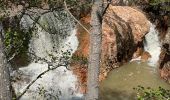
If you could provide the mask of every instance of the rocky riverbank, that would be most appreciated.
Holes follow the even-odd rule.
[[[133,58],[138,57],[143,54],[143,59],[148,59],[149,54],[145,53],[144,54],[142,49],[143,49],[141,44],[143,41],[145,34],[148,33],[150,25],[148,20],[141,10],[135,8],[124,6],[114,6],[110,5],[107,10],[104,16],[102,29],[103,28],[102,48],[101,65],[100,76],[99,81],[103,80],[107,76],[108,72],[115,68],[119,67],[122,64],[129,61]],[[86,82],[87,64],[87,60],[89,52],[89,33],[88,33],[79,26],[77,26],[77,35],[79,42],[79,46],[77,50],[74,54],[73,56],[73,60],[71,65],[73,69],[73,71],[78,77],[81,85],[82,83],[83,85],[81,91],[84,92],[86,91]],[[81,21],[89,30],[90,28],[90,16],[87,16],[83,18],[82,17]],[[137,56],[133,56],[135,55],[134,53],[139,50],[140,48],[142,53]],[[147,57],[144,56],[146,55]]]

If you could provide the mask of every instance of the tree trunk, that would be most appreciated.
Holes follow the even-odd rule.
[[[89,59],[88,72],[87,87],[87,91],[86,100],[98,100],[99,98],[99,77],[100,61],[101,50],[102,34],[102,20],[103,4],[103,0],[94,0],[94,3],[92,8],[91,17],[91,25],[92,27],[90,37],[90,50]]]
[[[7,62],[4,51],[3,37],[2,35],[3,31],[3,27],[1,21],[0,24],[0,100],[11,100],[11,96],[10,85],[10,79],[9,70],[7,66]]]

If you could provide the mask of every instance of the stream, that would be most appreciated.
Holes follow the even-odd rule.
[[[151,23],[150,31],[145,37],[144,46],[144,50],[150,53],[151,57],[147,62],[141,62],[139,58],[139,60],[133,60],[114,70],[110,72],[107,78],[100,83],[100,95],[101,100],[136,100],[136,92],[132,89],[140,85],[146,87],[158,88],[160,86],[167,89],[170,89],[170,85],[169,85],[160,78],[157,71],[157,64],[161,48],[160,49],[160,44],[157,30],[155,30],[155,26]],[[48,61],[53,61],[52,56],[61,58],[63,52],[69,51],[71,55],[69,57],[75,52],[78,46],[78,40],[76,34],[76,29],[72,24],[71,19],[67,18],[64,22],[60,20],[53,17],[53,14],[50,13],[45,16],[41,18],[40,22],[45,23],[49,23],[49,30],[54,32],[56,34],[50,34],[46,31],[42,29],[38,24],[37,29],[33,35],[30,41],[29,47],[29,51],[33,51],[36,56],[46,59]],[[44,75],[34,83],[22,97],[20,100],[57,100],[55,99],[64,100],[79,100],[83,99],[83,94],[78,92],[78,84],[77,77],[73,74],[74,73],[63,66],[57,67],[57,69],[50,71]],[[29,65],[20,67],[17,71],[17,75],[20,79],[12,83],[17,96],[18,95],[23,92],[27,85],[29,85],[31,81],[35,79],[39,74],[48,69],[48,63],[41,61],[37,62],[32,60]],[[26,19],[27,17],[24,19],[28,22],[23,21],[25,27],[28,23],[28,25],[32,23],[31,19]],[[61,25],[65,25],[63,29],[59,29]],[[57,14],[62,12],[54,13],[57,17]],[[64,29],[66,31],[59,32]],[[58,61],[55,62],[58,64]]]
[[[66,58],[70,58],[73,53],[77,50],[78,44],[78,40],[76,34],[76,29],[73,22],[64,11],[58,11],[56,12],[50,12],[42,16],[41,17],[39,21],[42,24],[47,24],[46,29],[41,27],[40,24],[36,24],[37,29],[36,27],[34,34],[33,34],[29,44],[29,52],[33,53],[36,57],[41,58],[40,60],[36,60],[35,58],[31,56],[32,58],[31,62],[26,66],[19,66],[17,70],[10,74],[17,80],[13,82],[12,85],[14,88],[15,92],[17,96],[22,93],[31,82],[36,79],[36,77],[42,73],[50,68],[58,67],[55,69],[51,70],[44,74],[36,80],[34,84],[29,87],[29,88],[20,99],[21,100],[79,100],[82,98],[83,94],[79,93],[78,90],[78,86],[77,77],[73,74],[74,73],[66,68],[70,66],[58,66],[60,62],[64,62]],[[25,30],[27,27],[31,27],[33,22],[31,18],[28,16],[24,16],[21,21],[21,24]],[[64,17],[64,20],[60,19]],[[49,32],[53,32],[55,34],[53,34]],[[61,17],[56,17],[56,16],[60,16]]]
[[[155,25],[151,24],[149,33],[145,36],[144,46],[144,50],[150,53],[151,57],[152,58],[148,59],[148,62],[143,62],[139,60],[141,59],[133,59],[129,62],[125,64],[119,68],[115,69],[109,73],[108,77],[103,81],[101,82],[100,87],[100,95],[101,100],[136,100],[136,92],[138,92],[133,89],[139,86],[155,88],[155,89],[159,87],[160,86],[166,89],[170,89],[170,85],[168,84],[163,80],[159,77],[159,73],[157,67],[157,63],[159,59],[160,51],[161,50],[160,45],[158,34],[158,32],[155,28]]]
[[[144,87],[148,87],[157,88],[160,86],[166,89],[170,89],[170,85],[165,82],[164,80],[160,79],[159,75],[156,68],[152,68],[154,67],[148,65],[148,63],[144,62],[137,61],[133,61],[126,64],[121,67],[116,69],[109,73],[109,74],[106,80],[105,80],[100,84],[101,94],[101,100],[136,100],[136,94],[134,93],[138,92],[132,89],[135,88],[139,85],[143,86]]]

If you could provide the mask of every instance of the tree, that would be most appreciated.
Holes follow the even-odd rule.
[[[92,14],[92,17],[91,22],[92,28],[90,40],[91,46],[90,53],[90,57],[89,62],[90,60],[89,66],[88,85],[88,89],[87,100],[91,100],[98,99],[98,82],[99,70],[100,60],[101,48],[102,26],[102,16],[104,11],[103,0],[94,0],[94,4],[92,10],[93,10],[91,14]],[[64,5],[57,5],[60,4],[56,1],[58,0],[50,0],[47,2],[41,2],[41,0],[24,0],[20,1],[16,0],[12,0],[6,1],[0,0],[0,5],[3,5],[3,8],[0,7],[0,10],[2,10],[2,12],[9,8],[14,6],[14,8],[18,6],[18,5],[22,5],[21,14],[25,14],[25,10],[26,12],[28,8],[35,7],[43,9],[50,11],[56,10],[57,6],[61,7]],[[2,97],[8,97],[8,99],[2,98],[0,98],[0,99],[5,100],[10,100],[11,98],[11,96],[10,91],[8,91],[10,84],[10,78],[8,69],[6,66],[6,58],[4,53],[3,46],[2,37],[0,37],[0,59],[0,64],[3,67],[0,66],[1,69],[0,74],[2,74],[2,77],[0,77],[0,80],[2,80],[0,83],[2,82],[0,89],[0,93],[8,92]],[[48,2],[48,6],[44,8],[43,4]],[[72,0],[66,0],[69,1],[72,3]],[[4,82],[8,82],[6,83],[4,85]],[[5,87],[8,89],[3,89]],[[60,0],[58,1],[62,1],[64,0]],[[33,81],[32,84],[34,83]],[[72,8],[71,6],[70,8]],[[1,88],[2,86],[2,90]],[[80,1],[81,3],[81,0]],[[7,79],[4,79],[5,78]],[[36,79],[35,80],[36,82]],[[29,86],[28,87],[29,89]]]
[[[11,18],[15,20],[16,22],[17,23],[19,23],[21,19],[20,18],[25,14],[31,16],[30,12],[28,11],[32,8],[37,9],[42,9],[42,12],[35,12],[37,11],[33,12],[38,15],[37,18],[31,20],[34,20],[35,24],[38,24],[43,28],[38,22],[37,20],[44,14],[50,12],[52,12],[58,9],[59,8],[64,8],[63,3],[64,0],[0,0],[0,20],[2,20],[2,21],[7,18]],[[22,44],[25,38],[29,40],[28,37],[23,37],[19,36],[19,41],[20,39],[22,43],[18,43],[22,45],[19,45],[17,44],[17,47],[14,42],[14,35],[16,30],[16,34],[18,34],[18,31],[21,31],[19,27],[15,28],[17,27],[13,28],[16,29],[15,31],[10,27],[13,25],[11,25],[4,27],[4,31],[3,33],[8,33],[9,37],[3,36],[1,31],[3,26],[1,23],[0,28],[0,34],[1,32],[0,41],[0,100],[11,100],[12,98],[10,90],[10,77],[7,65],[7,60],[8,62],[11,60],[17,55],[19,55],[20,47],[24,47],[26,46]],[[83,2],[80,0],[65,0],[68,4],[69,10],[76,12],[78,10],[86,10],[83,8],[89,8],[90,6],[90,1],[87,1]],[[22,94],[17,97],[18,99],[22,97],[22,96],[37,79],[47,72],[54,69],[58,67],[59,65],[58,66],[51,68],[50,68],[39,75],[38,75],[36,79],[31,82],[26,88]],[[12,44],[10,43],[13,43],[15,44],[12,46],[17,48],[12,48],[14,50],[9,50],[9,51],[13,51],[9,53],[7,52],[8,50],[5,40],[11,40],[9,41],[11,42],[8,41],[8,45],[11,47]],[[13,39],[10,38],[11,36],[11,34]],[[17,21],[16,20],[17,18],[19,20]],[[4,46],[6,46],[5,50],[4,47]],[[17,24],[18,25],[20,26],[21,25]],[[2,38],[5,37],[5,39]],[[15,9],[16,11],[13,10]],[[17,50],[14,49],[19,49]],[[9,27],[9,31],[8,29]]]
[[[7,64],[7,60],[5,56],[4,48],[3,37],[3,27],[1,21],[0,24],[0,100],[11,100],[12,95],[11,97],[10,79],[9,70]]]
[[[90,36],[90,48],[89,59],[88,72],[87,87],[87,91],[86,100],[98,100],[99,96],[99,78],[100,60],[101,50],[102,34],[102,17],[104,9],[103,2],[103,0],[94,0],[93,3],[91,15],[91,27],[92,25]]]

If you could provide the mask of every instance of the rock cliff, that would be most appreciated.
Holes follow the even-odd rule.
[[[107,10],[104,16],[103,21],[102,28],[103,32],[102,39],[102,48],[101,65],[100,80],[104,79],[107,75],[107,74],[110,70],[119,66],[119,65],[132,59],[134,53],[137,49],[137,48],[141,43],[145,35],[149,30],[150,25],[149,22],[143,13],[139,10],[138,9],[125,6],[114,6],[110,5]],[[74,60],[75,58],[79,60],[78,62],[74,61],[71,65],[76,74],[81,74],[81,72],[82,71],[83,71],[83,75],[78,75],[79,78],[82,85],[86,83],[86,77],[87,69],[87,61],[89,50],[89,34],[79,26],[77,28],[77,35],[79,42],[79,47],[73,56]],[[87,16],[83,18],[82,17],[81,21],[89,30],[90,28],[90,18],[91,17]],[[82,90],[80,91],[85,92],[85,85]],[[83,69],[79,72],[77,72],[77,69]]]
[[[164,39],[163,40],[162,47],[162,51],[160,55],[160,62],[158,63],[160,63],[159,67],[160,71],[160,76],[164,79],[170,83],[170,29],[169,27],[166,35]]]

